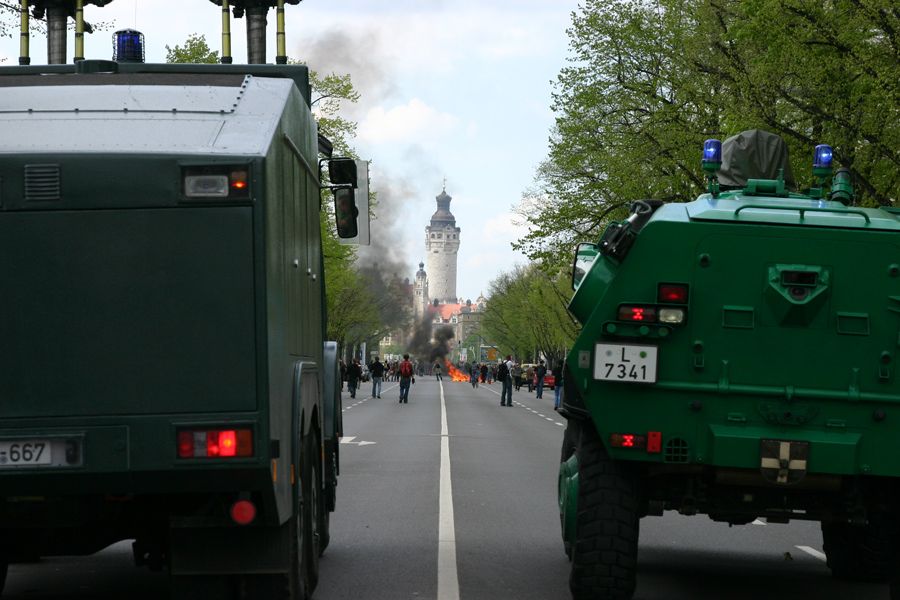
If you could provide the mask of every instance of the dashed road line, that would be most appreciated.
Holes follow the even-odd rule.
[[[828,560],[825,554],[815,549],[808,546],[794,546],[797,548],[816,558],[820,559],[822,562]]]

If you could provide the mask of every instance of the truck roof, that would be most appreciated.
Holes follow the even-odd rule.
[[[800,226],[895,231],[900,231],[900,222],[892,209],[879,209],[856,207],[846,207],[839,202],[796,198],[767,198],[739,194],[717,199],[705,194],[696,201],[683,205],[688,219],[696,221],[717,221],[721,222]]]
[[[77,72],[69,65],[67,70],[24,68],[0,69],[0,94],[3,98],[0,114],[0,128],[4,133],[0,153],[167,153],[213,155],[264,155],[296,81],[305,81],[306,67],[296,67],[295,77],[267,76],[266,70],[251,66],[240,69],[221,69],[222,65],[141,65],[139,71],[128,72],[127,65],[119,72]]]

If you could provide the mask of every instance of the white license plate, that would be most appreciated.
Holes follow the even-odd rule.
[[[654,346],[601,343],[597,343],[595,347],[594,362],[594,379],[606,381],[615,381],[645,383],[655,383],[657,379],[657,367],[658,347]]]
[[[51,444],[49,440],[17,440],[13,441],[0,441],[0,468],[12,466],[33,465],[46,465],[51,464],[52,460]]]

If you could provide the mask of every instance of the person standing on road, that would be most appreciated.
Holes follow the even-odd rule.
[[[527,369],[525,374],[527,382],[528,390],[529,393],[533,392],[534,388],[534,370],[533,366],[529,366]]]
[[[398,364],[397,372],[399,377],[400,397],[399,403],[408,403],[410,385],[415,383],[415,379],[413,371],[413,367],[409,360],[409,354],[403,354],[403,361]]]
[[[442,369],[441,365],[437,362],[433,365],[432,371],[436,378],[436,380],[442,380]]]
[[[535,370],[536,382],[536,398],[541,400],[542,396],[544,378],[546,374],[547,370],[546,366],[544,365],[545,361],[541,359],[538,366]]]
[[[372,393],[372,398],[380,398],[380,394],[382,385],[382,379],[384,375],[385,368],[383,364],[379,361],[379,357],[376,355],[374,361],[369,365],[369,369],[372,379],[373,384]]]
[[[562,391],[563,379],[563,361],[558,359],[556,366],[551,370],[554,377],[554,382],[555,400],[554,411],[559,409]]]
[[[515,391],[519,391],[521,385],[521,381],[523,373],[523,370],[520,363],[515,363],[512,369],[512,374],[514,386]]]
[[[470,370],[470,380],[473,388],[478,388],[478,382],[480,375],[480,369],[478,364],[472,364]]]
[[[350,393],[351,398],[356,398],[356,391],[359,380],[362,374],[362,369],[357,358],[353,358],[350,365],[346,367],[346,373],[348,385],[348,389]]]
[[[497,379],[502,383],[501,396],[501,406],[512,406],[512,388],[513,384],[511,372],[514,364],[511,359],[511,355],[507,355],[505,361],[501,362],[497,370]]]

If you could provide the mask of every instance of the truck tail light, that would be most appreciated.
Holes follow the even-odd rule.
[[[618,319],[621,321],[629,321],[647,323],[653,323],[657,322],[657,307],[632,305],[623,304],[619,306],[618,313]]]
[[[243,429],[181,430],[177,432],[177,440],[178,458],[190,458],[249,457],[253,456],[253,436],[252,429],[242,428]]]
[[[646,449],[647,452],[661,452],[661,432],[655,431],[651,431],[644,434],[636,434],[616,433],[610,434],[609,442],[610,447],[628,449]]]
[[[662,303],[677,304],[686,304],[688,297],[688,285],[664,284],[660,284],[658,290],[658,302]]]

